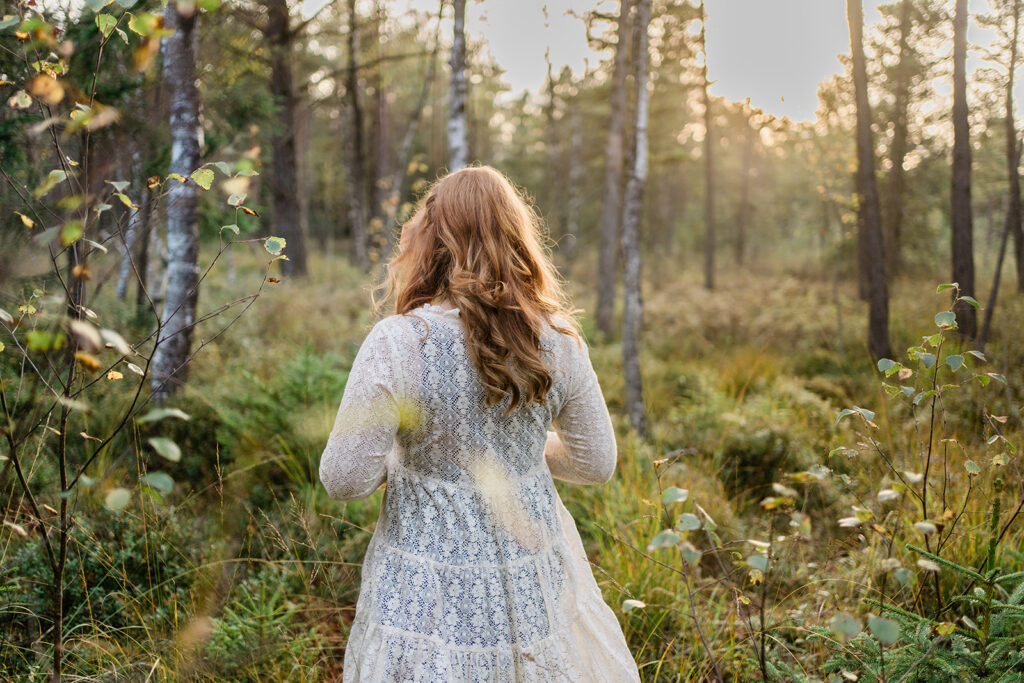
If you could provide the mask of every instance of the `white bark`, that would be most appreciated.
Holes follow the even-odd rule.
[[[467,83],[466,78],[466,50],[464,29],[466,0],[454,0],[454,20],[453,41],[450,62],[451,74],[448,123],[449,171],[456,171],[466,166],[468,162],[468,128],[466,116]]]
[[[198,189],[193,181],[182,184],[172,183],[167,198],[167,283],[160,330],[151,366],[153,373],[151,384],[154,400],[161,400],[174,393],[186,382],[193,329],[195,323],[199,276],[198,257]],[[164,75],[169,99],[171,135],[172,139],[170,171],[186,177],[199,166],[200,158],[199,125],[199,96],[196,82],[197,12],[184,17],[172,1],[165,10],[164,24],[172,33],[164,38],[163,49]]]
[[[635,122],[633,165],[630,171],[625,194],[622,239],[625,264],[624,275],[624,315],[623,346],[626,393],[626,406],[633,428],[642,436],[646,435],[646,424],[639,353],[642,318],[642,270],[639,235],[644,193],[648,171],[648,140],[647,133],[649,106],[648,72],[649,68],[648,43],[648,27],[650,16],[650,0],[638,0],[637,13],[639,40],[635,78],[637,108]]]

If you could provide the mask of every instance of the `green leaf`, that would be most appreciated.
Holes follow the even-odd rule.
[[[82,238],[82,231],[81,222],[74,220],[63,225],[60,232],[60,238],[63,246],[69,246]]]
[[[934,321],[937,326],[941,328],[948,328],[956,326],[956,317],[954,313],[950,311],[944,311],[935,315]]]
[[[945,363],[951,370],[955,371],[964,365],[964,356],[955,354],[954,355],[950,355],[945,358]]]
[[[193,181],[200,187],[205,190],[209,190],[211,188],[214,177],[214,173],[212,169],[206,168],[200,168],[193,172],[190,176]]]
[[[129,181],[113,181],[107,180],[106,183],[112,186],[116,192],[123,192],[129,185]]]
[[[886,358],[882,358],[877,361],[877,366],[878,370],[884,373],[888,376],[889,371],[897,366],[896,362],[890,359]]]
[[[1006,378],[1002,374],[994,373],[987,373],[988,376],[1000,382],[1005,385],[1006,383]]]
[[[113,0],[86,0],[85,4],[92,10],[95,12],[97,12],[102,9],[109,4]]]
[[[121,510],[130,502],[131,494],[129,490],[120,487],[112,489],[106,494],[104,504],[109,510],[116,511]]]
[[[862,631],[862,622],[855,616],[845,612],[838,612],[829,621],[829,627],[833,632],[847,640],[852,639]]]
[[[937,288],[936,293],[940,293],[946,290],[958,287],[958,283],[949,283],[945,284],[940,284]]]
[[[117,23],[117,19],[112,15],[103,13],[105,14],[97,14],[95,17],[95,22],[104,38],[109,37]]]
[[[44,196],[48,193],[59,183],[67,178],[67,174],[64,170],[56,169],[50,171],[46,178],[33,192],[33,196],[38,199]]]
[[[226,162],[222,161],[218,161],[210,164],[219,170],[225,175],[230,176],[233,170],[231,165]]]
[[[965,468],[967,471],[969,476],[973,477],[978,475],[982,472],[979,466],[975,461],[969,459],[965,463]]]
[[[677,517],[676,529],[683,531],[689,531],[698,529],[701,527],[701,523],[698,517],[691,513],[683,513]]]
[[[936,360],[936,355],[929,353],[919,353],[918,358],[923,365],[927,368],[931,368],[935,364]]]
[[[231,206],[236,207],[241,205],[245,200],[247,196],[245,193],[238,193],[229,195],[227,202]]]
[[[265,241],[265,248],[268,253],[276,256],[281,254],[286,246],[286,239],[279,237],[268,237]]]
[[[898,622],[890,619],[873,615],[869,615],[868,620],[868,627],[872,634],[882,643],[886,645],[890,645],[896,642],[900,636],[900,630]]]
[[[967,353],[984,362],[988,362],[985,356],[981,351],[975,350],[971,350],[967,352]]]
[[[0,21],[0,30],[4,30],[19,25],[21,20],[17,15],[4,15]]]
[[[673,531],[669,530],[664,530],[653,538],[647,547],[648,552],[656,550],[673,547],[681,541],[681,537]]]
[[[979,309],[981,308],[980,304],[977,300],[970,296],[960,296],[959,299],[973,306],[974,308]]]
[[[140,477],[140,483],[150,487],[160,493],[166,495],[172,491],[174,483],[173,478],[169,475],[163,472],[151,472]]]
[[[688,490],[672,487],[665,490],[662,496],[662,502],[667,505],[672,503],[685,501],[688,497]]]
[[[232,231],[236,235],[240,235],[240,227],[236,224],[227,225],[221,226],[220,230],[222,231],[227,229]]]
[[[180,449],[176,443],[167,437],[151,437],[147,441],[159,455],[172,462],[179,462],[181,458],[181,453]]]
[[[172,417],[186,421],[190,421],[190,416],[183,411],[177,408],[155,408],[137,419],[137,423],[144,423],[155,422],[167,418]]]
[[[769,564],[768,559],[763,553],[754,553],[746,559],[747,564],[752,568],[759,570],[763,572],[767,571],[768,565]]]
[[[137,34],[144,37],[149,37],[156,32],[159,26],[158,18],[154,14],[148,13],[140,13],[131,17],[128,23],[128,28]]]
[[[702,552],[696,549],[693,544],[685,540],[680,546],[680,552],[684,560],[691,566],[696,566],[702,557]]]

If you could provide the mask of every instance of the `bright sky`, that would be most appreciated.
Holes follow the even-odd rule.
[[[815,118],[817,84],[842,68],[836,56],[850,52],[844,0],[707,0],[709,77],[715,82],[711,92],[739,102],[750,96],[753,105],[773,114],[801,121]],[[545,51],[548,47],[556,70],[566,63],[582,74],[586,58],[596,58],[587,46],[584,23],[570,15],[596,8],[608,13],[617,13],[618,0],[470,0],[467,10],[467,32],[486,40],[495,59],[507,72],[505,77],[514,91],[542,88],[546,74]],[[876,8],[883,0],[864,0],[867,26],[881,20]],[[969,0],[972,13],[986,10],[986,0]],[[984,40],[982,32],[974,26],[970,33],[971,41]],[[434,6],[429,0],[413,0],[417,6]]]

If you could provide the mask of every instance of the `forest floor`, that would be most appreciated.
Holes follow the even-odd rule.
[[[777,663],[823,681],[825,662],[836,653],[810,634],[838,612],[864,614],[863,598],[879,591],[878,569],[889,556],[915,569],[903,545],[885,550],[866,528],[845,528],[852,504],[871,508],[879,524],[896,523],[871,500],[895,481],[874,453],[829,452],[864,444],[860,423],[836,420],[842,409],[868,408],[875,440],[900,471],[921,471],[914,417],[883,389],[883,378],[866,356],[865,309],[849,284],[834,290],[829,278],[809,269],[722,269],[716,291],[703,290],[696,266],[677,273],[667,263],[653,266],[646,291],[643,369],[651,435],[643,441],[630,434],[622,409],[621,345],[596,336],[590,317],[582,318],[594,362],[619,434],[620,463],[614,479],[605,487],[558,486],[580,529],[604,596],[620,618],[645,681],[701,681],[717,666],[726,680],[757,680]],[[69,668],[78,674],[152,672],[154,680],[321,680],[339,677],[346,633],[358,591],[358,566],[373,528],[381,494],[349,504],[328,500],[315,473],[357,346],[374,320],[366,287],[344,259],[319,256],[309,280],[268,284],[256,305],[199,355],[179,406],[192,416],[189,422],[165,421],[160,428],[181,446],[184,456],[171,472],[178,485],[167,499],[141,497],[121,514],[102,509],[102,486],[131,479],[143,464],[148,425],[140,425],[124,448],[99,461],[96,494],[79,500],[80,521],[70,561]],[[943,500],[958,501],[972,480],[961,474],[968,456],[981,462],[985,415],[1007,416],[1005,436],[1020,445],[1020,402],[1024,392],[1024,296],[1008,292],[1002,296],[985,371],[1005,375],[1009,383],[967,389],[965,397],[942,405],[946,438],[957,438],[962,449],[943,449],[934,470],[955,471],[942,485]],[[934,315],[949,306],[949,293],[936,294],[937,282],[908,277],[893,290],[893,348],[906,349],[935,332]],[[45,615],[45,594],[14,578],[39,564],[33,539],[2,549],[6,608]],[[201,307],[207,310],[258,288],[261,275],[257,260],[240,253],[233,284],[220,267],[204,285]],[[971,535],[985,526],[985,498],[965,505],[963,536],[951,537],[949,548],[965,561],[979,552]],[[1,657],[8,674],[31,675],[46,668],[42,654],[30,648]],[[570,289],[583,309],[592,309],[589,263],[569,273]],[[1020,478],[1015,465],[1005,471],[1007,505],[1017,503]],[[675,525],[680,541],[663,550],[651,539]],[[909,501],[895,510],[907,528],[922,515]],[[1008,536],[1011,549],[1022,551],[1019,524]]]

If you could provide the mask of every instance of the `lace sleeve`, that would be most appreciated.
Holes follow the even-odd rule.
[[[555,434],[549,434],[545,450],[546,460],[553,476],[569,482],[583,484],[602,484],[610,480],[616,465],[617,451],[613,427],[596,375],[589,358],[586,345],[567,338],[566,348],[570,349],[565,355],[567,396],[554,422]]]
[[[367,497],[386,480],[386,456],[392,450],[399,423],[399,411],[396,397],[398,384],[394,369],[394,347],[383,320],[374,327],[361,346],[352,366],[333,428],[320,461],[319,476],[330,496],[342,500],[356,500]]]

